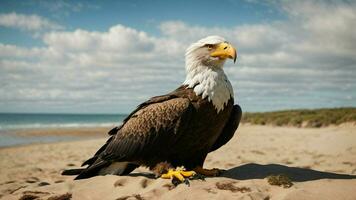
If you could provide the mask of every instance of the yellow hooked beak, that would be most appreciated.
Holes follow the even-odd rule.
[[[218,57],[222,59],[224,59],[229,58],[234,60],[234,64],[236,61],[237,55],[236,50],[233,46],[226,42],[224,42],[217,45],[215,51],[214,51],[209,55],[213,57]]]

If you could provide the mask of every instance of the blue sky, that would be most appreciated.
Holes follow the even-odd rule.
[[[34,14],[45,17],[57,23],[65,26],[66,30],[84,29],[94,31],[105,31],[110,27],[119,23],[157,36],[161,33],[157,28],[162,21],[171,21],[178,20],[188,22],[195,25],[210,26],[230,26],[254,23],[266,22],[274,20],[279,20],[284,17],[282,12],[278,9],[267,3],[262,4],[252,3],[245,1],[235,1],[223,0],[218,3],[214,1],[192,1],[188,3],[184,1],[176,1],[172,0],[164,1],[153,0],[153,1],[134,0],[132,1],[26,1],[22,2],[8,1],[1,1],[0,13],[9,13],[14,12],[29,15]],[[12,29],[1,27],[0,30],[1,38],[9,44],[25,45],[29,46],[34,45],[42,45],[40,40],[34,41],[31,35]]]
[[[356,106],[356,31],[356,3],[346,1],[256,1],[252,0],[238,1],[55,1],[27,1],[17,2],[0,0],[0,112],[126,113],[133,109],[136,105],[152,96],[159,95],[174,89],[184,81],[184,52],[190,43],[208,35],[215,34],[223,36],[238,48],[239,56],[237,64],[227,63],[225,70],[235,89],[235,98],[245,111],[264,111],[297,108],[307,108]]]

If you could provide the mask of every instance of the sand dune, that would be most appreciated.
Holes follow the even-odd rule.
[[[130,176],[102,176],[80,181],[72,181],[73,177],[60,176],[60,172],[64,169],[77,167],[103,144],[105,139],[95,139],[71,142],[33,145],[0,149],[0,195],[0,199],[29,199],[37,197],[41,199],[65,199],[71,197],[75,199],[210,199],[316,199],[356,199],[356,132],[354,127],[334,127],[315,129],[281,128],[265,126],[258,126],[242,125],[233,139],[222,148],[208,156],[205,167],[210,168],[214,167],[223,168],[227,170],[221,177],[209,178],[202,180],[190,180],[190,186],[182,184],[174,187],[169,180],[156,179],[144,168],[137,169]],[[292,179],[293,185],[289,188],[273,185],[268,182],[266,176],[278,174],[285,174]]]

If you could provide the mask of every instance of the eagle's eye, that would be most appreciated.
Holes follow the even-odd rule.
[[[205,46],[210,50],[215,46],[212,44],[206,44]]]

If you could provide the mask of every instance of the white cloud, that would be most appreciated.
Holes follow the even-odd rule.
[[[106,32],[92,32],[84,30],[76,30],[73,32],[55,32],[49,33],[44,35],[44,41],[47,45],[59,50],[66,50],[86,52],[91,51],[115,51],[121,53],[129,52],[133,50],[137,51],[148,52],[152,51],[154,47],[154,42],[152,38],[148,37],[145,32],[141,32],[121,25],[117,25],[112,27]],[[97,47],[94,49],[91,47]]]
[[[1,103],[16,102],[19,106],[23,102],[56,105],[65,102],[89,105],[93,102],[102,106],[106,106],[102,112],[109,112],[108,102],[123,105],[119,107],[122,111],[127,111],[141,101],[154,94],[158,94],[162,92],[168,92],[167,88],[172,89],[181,83],[184,76],[184,62],[183,57],[184,49],[179,47],[180,43],[166,38],[153,37],[144,32],[120,25],[115,25],[105,32],[99,32],[82,30],[66,31],[54,31],[44,34],[42,38],[47,47],[40,48],[25,48],[12,45],[0,44],[0,85],[1,83],[0,94],[6,94],[0,97],[0,107],[4,107]],[[167,87],[162,89],[162,82]]]
[[[356,29],[354,28],[356,25],[356,11],[355,13],[356,3],[331,2],[327,3],[325,2],[319,3],[307,1],[304,1],[300,3],[287,2],[283,6],[290,15],[298,20],[296,23],[301,31],[306,35],[305,40],[300,43],[298,50],[302,51],[306,50],[312,53],[321,53],[330,52],[331,54],[342,55],[348,54],[349,55],[356,56]]]
[[[239,55],[237,67],[228,62],[225,69],[236,91],[236,97],[245,110],[265,110],[295,107],[344,106],[354,105],[356,85],[356,53],[355,23],[356,5],[315,3],[282,2],[282,6],[289,18],[284,21],[228,27],[212,27],[196,26],[180,21],[163,22],[159,27],[162,36],[153,36],[145,32],[121,25],[116,25],[103,32],[83,30],[65,31],[52,30],[41,37],[46,47],[25,48],[12,45],[0,44],[0,103],[0,108],[26,110],[29,104],[33,109],[54,108],[58,111],[75,112],[127,112],[142,101],[152,96],[168,92],[178,86],[184,80],[184,50],[190,43],[208,35],[217,34],[225,37],[238,48]],[[327,19],[326,23],[321,19]]]
[[[45,18],[41,17],[37,15],[30,15],[20,14],[13,12],[12,13],[2,14],[0,14],[0,26],[15,28],[22,30],[31,31],[36,31],[52,29],[62,29],[63,27]]]

